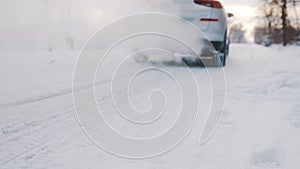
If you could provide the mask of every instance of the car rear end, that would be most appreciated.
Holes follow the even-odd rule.
[[[222,5],[219,1],[215,0],[175,0],[179,8],[179,15],[185,19],[189,21],[199,28],[206,36],[208,40],[214,47],[218,51],[226,55],[227,36],[227,15]],[[220,59],[226,59],[225,57]]]
[[[226,14],[224,9],[222,5],[219,1],[211,0],[189,0],[191,1],[183,0],[177,0],[177,3],[179,3],[179,12],[181,16],[182,17],[187,20],[191,22],[199,28],[200,28],[211,42],[222,42],[224,41],[224,37],[226,33],[226,29],[227,25],[226,20]]]

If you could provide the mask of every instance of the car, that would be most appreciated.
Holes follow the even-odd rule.
[[[206,36],[208,40],[213,46],[220,54],[219,56],[221,61],[222,66],[226,66],[226,59],[229,53],[229,45],[230,43],[227,32],[229,32],[227,26],[227,22],[228,18],[234,15],[230,13],[226,13],[224,8],[220,1],[214,0],[174,0],[178,3],[179,9],[179,16],[189,21],[198,27]]]

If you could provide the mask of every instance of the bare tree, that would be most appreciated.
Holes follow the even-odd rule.
[[[290,29],[294,29],[291,24],[290,19],[288,16],[288,8],[290,8],[292,4],[293,5],[295,10],[297,26],[298,28],[297,30],[299,30],[299,26],[298,16],[296,8],[296,4],[300,2],[300,0],[264,0],[261,9],[262,12],[263,10],[263,17],[266,19],[267,23],[267,33],[268,37],[270,37],[278,39],[278,37],[274,37],[279,35],[277,30],[281,29],[281,37],[283,45],[286,46],[293,38],[289,37],[291,36]],[[275,34],[274,30],[276,30]]]
[[[282,0],[281,11],[282,9],[282,17],[281,15],[282,21],[283,37],[283,45],[286,46],[288,42],[287,41],[287,0]]]
[[[299,21],[299,17],[297,9],[297,2],[300,2],[300,1],[293,0],[293,7],[296,18],[297,31],[298,30],[299,32],[299,26],[300,28]]]
[[[264,0],[263,8],[262,9],[264,16],[266,19],[268,23],[268,34],[272,34],[272,27],[274,27],[278,25],[279,19],[280,18],[279,11],[279,5],[277,0]]]

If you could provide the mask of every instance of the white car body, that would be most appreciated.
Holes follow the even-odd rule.
[[[225,65],[227,55],[228,55],[229,46],[229,42],[227,36],[227,19],[228,15],[220,2],[216,0],[175,0],[175,3],[177,3],[179,10],[179,16],[187,20],[195,25],[205,34],[207,38],[212,44],[216,50],[224,54],[224,61],[223,65]]]

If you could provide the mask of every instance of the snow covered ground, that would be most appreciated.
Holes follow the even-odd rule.
[[[22,51],[2,50],[0,54],[2,60],[0,64],[0,79],[1,83],[0,94],[0,168],[6,169],[17,168],[23,169],[60,168],[68,169],[83,168],[105,168],[122,169],[139,168],[152,169],[157,168],[194,169],[198,168],[229,169],[255,169],[270,168],[299,169],[300,143],[300,48],[296,46],[291,46],[284,48],[280,46],[273,46],[269,48],[252,44],[232,44],[227,66],[225,70],[227,83],[227,96],[225,113],[220,126],[212,138],[205,144],[201,145],[197,142],[201,127],[202,115],[197,121],[192,131],[182,143],[171,151],[161,156],[149,159],[139,160],[126,159],[114,156],[100,149],[90,141],[81,129],[74,111],[71,85],[74,66],[78,52],[56,51],[38,51],[26,50]],[[170,125],[176,116],[170,112],[177,108],[178,100],[174,99],[170,101],[172,104],[159,124],[150,128],[136,129],[126,123],[119,124],[118,116],[110,114],[112,110],[112,105],[107,99],[105,89],[109,83],[105,76],[97,84],[96,90],[100,93],[97,97],[98,102],[105,110],[107,119],[119,130],[127,135],[140,136],[148,136],[160,132]],[[158,86],[168,91],[170,86],[174,85],[171,79],[161,73],[150,72],[146,77],[139,79],[133,86],[133,100],[140,109],[147,108],[148,101],[143,101],[149,95],[144,89],[151,89]],[[165,68],[175,73],[177,78],[185,78],[183,72],[187,69],[178,62],[158,58],[145,63],[128,62],[130,67],[150,65]],[[206,112],[210,97],[208,78],[206,70],[200,67],[191,67],[192,72],[198,75],[197,79],[203,99],[202,111]],[[101,72],[110,72],[110,66],[106,65]],[[124,71],[119,80],[128,78]],[[89,109],[88,105],[82,105],[82,109]],[[89,87],[84,85],[79,91]]]

